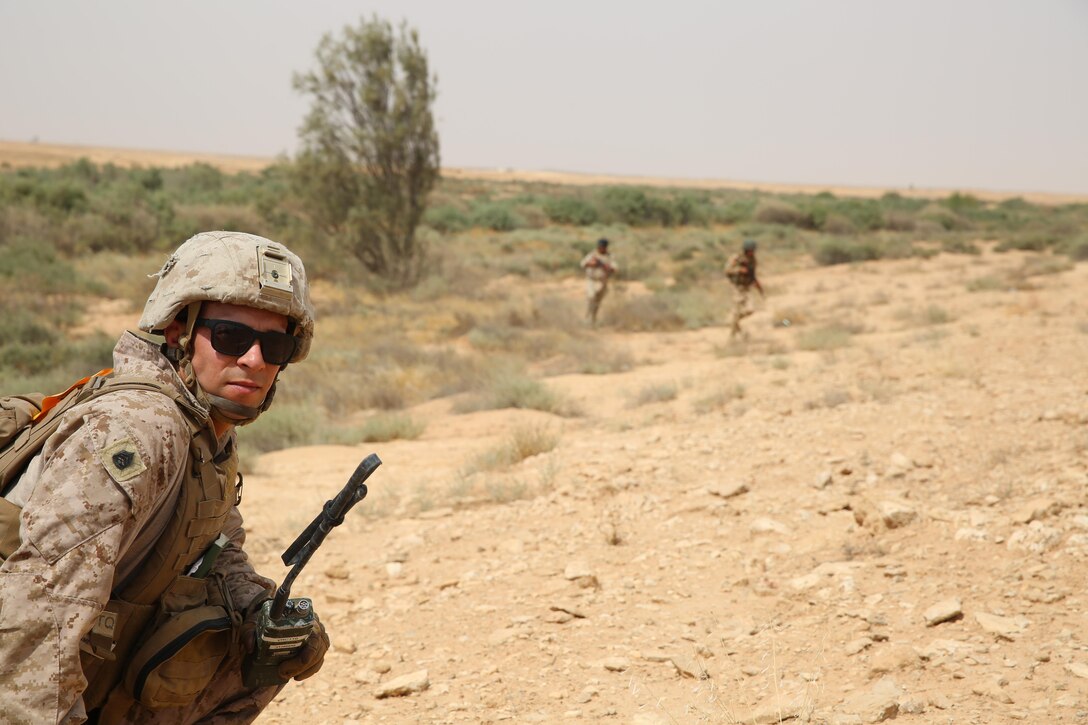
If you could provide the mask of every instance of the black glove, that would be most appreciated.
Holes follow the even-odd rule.
[[[294,679],[298,681],[304,680],[318,672],[322,666],[325,654],[330,646],[330,640],[322,624],[315,614],[314,629],[298,653],[294,658],[281,662],[278,667],[278,674],[285,680]]]

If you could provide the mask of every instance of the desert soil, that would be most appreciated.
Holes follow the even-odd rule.
[[[299,448],[264,455],[247,478],[244,501],[251,553],[261,571],[280,578],[279,554],[370,451],[385,461],[370,481],[371,494],[330,537],[297,582],[293,594],[312,597],[335,643],[319,675],[288,687],[259,720],[264,723],[767,723],[771,722],[1038,723],[1083,722],[1088,716],[1088,641],[1086,635],[1088,388],[1087,264],[1061,271],[1048,258],[988,251],[978,257],[952,256],[783,272],[764,266],[767,299],[746,324],[751,336],[742,348],[730,347],[725,328],[665,334],[620,335],[607,329],[608,299],[600,335],[635,358],[636,369],[616,375],[551,377],[546,382],[579,404],[585,415],[563,419],[532,411],[508,410],[455,415],[450,400],[433,401],[408,412],[428,425],[421,439],[360,446]],[[494,495],[464,499],[464,469],[521,424],[547,426],[561,437],[556,448],[493,476]],[[842,348],[806,351],[798,342],[833,322],[853,331]],[[635,405],[644,390],[672,388],[676,398]]]
[[[282,576],[278,555],[371,450],[385,461],[370,480],[371,495],[327,541],[295,585],[295,594],[312,597],[335,642],[321,673],[289,686],[261,719],[262,723],[553,722],[681,723],[858,722],[953,723],[1082,722],[1088,714],[1088,649],[1083,582],[1088,545],[1085,454],[1088,447],[1088,314],[1084,307],[1088,265],[1031,277],[1032,256],[983,253],[764,274],[769,296],[747,325],[750,335],[742,350],[729,346],[726,328],[663,334],[620,335],[603,328],[599,334],[630,351],[638,366],[620,375],[550,377],[547,383],[581,405],[585,415],[561,420],[535,411],[506,410],[454,415],[445,399],[409,411],[429,425],[421,439],[359,446],[299,448],[264,455],[247,481],[244,503],[253,556],[262,572]],[[508,503],[478,501],[456,506],[460,471],[520,424],[548,425],[561,436],[554,451],[525,460],[506,473],[503,485],[538,494]],[[797,341],[832,322],[854,331],[847,346],[804,352]],[[674,399],[635,405],[641,391],[654,386],[678,390]]]

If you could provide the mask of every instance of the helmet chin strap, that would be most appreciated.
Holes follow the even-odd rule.
[[[246,406],[228,399],[208,393],[200,384],[192,367],[192,336],[201,305],[200,301],[188,304],[185,332],[179,337],[177,348],[165,347],[164,352],[167,358],[176,363],[178,373],[185,385],[208,411],[213,420],[229,426],[242,426],[254,422],[270,405],[273,399],[276,387],[275,379],[261,405],[257,407]]]

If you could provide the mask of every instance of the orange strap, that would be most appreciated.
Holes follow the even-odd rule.
[[[45,397],[42,402],[41,409],[32,419],[33,424],[37,422],[41,419],[59,402],[75,389],[80,388],[87,384],[91,379],[112,373],[112,368],[106,368],[90,376],[85,377],[71,385],[68,389],[61,393]]]

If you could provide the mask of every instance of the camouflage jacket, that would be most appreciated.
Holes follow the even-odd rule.
[[[754,254],[750,257],[743,252],[733,255],[726,266],[725,273],[728,279],[735,285],[746,289],[756,283],[756,260]]]
[[[0,708],[5,723],[81,723],[86,715],[81,695],[87,684],[80,665],[80,643],[124,575],[134,570],[163,529],[178,494],[188,453],[189,427],[175,403],[156,391],[120,390],[72,408],[6,498],[22,507],[19,548],[0,566]],[[225,532],[232,541],[218,558],[214,568],[225,577],[233,600],[243,606],[273,584],[255,572],[242,548],[246,536],[236,506],[229,514]],[[168,360],[161,355],[156,345],[127,332],[114,349],[114,371],[164,382],[188,393]],[[137,454],[120,469],[113,452],[121,445]],[[220,442],[224,451],[229,444],[233,453],[233,432]]]

